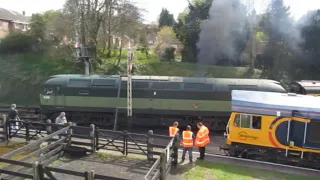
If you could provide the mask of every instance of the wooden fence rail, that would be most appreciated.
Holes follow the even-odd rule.
[[[110,177],[97,174],[93,171],[81,172],[50,167],[46,166],[62,155],[68,148],[80,146],[86,148],[88,152],[94,153],[102,149],[121,152],[123,155],[134,154],[145,155],[149,161],[155,162],[145,176],[145,180],[154,179],[165,180],[172,166],[177,165],[178,157],[179,135],[175,136],[174,138],[167,136],[153,134],[152,129],[146,134],[131,133],[127,131],[115,131],[100,129],[93,124],[88,127],[66,125],[54,124],[49,120],[44,123],[28,121],[21,121],[11,120],[7,121],[3,116],[4,128],[8,141],[14,137],[24,138],[28,144],[20,148],[0,157],[0,162],[6,162],[10,165],[0,169],[0,173],[27,178],[39,179],[54,179],[52,173],[62,173],[82,177],[86,179],[111,179],[120,180],[121,178]],[[9,158],[32,147],[37,147],[46,140],[49,144],[45,147],[39,148],[33,152],[18,160],[11,160]],[[10,168],[15,165],[23,166],[19,172],[13,172]],[[18,129],[13,129],[11,125],[17,122],[19,123]],[[38,158],[30,162],[25,162],[30,158],[35,156]],[[30,141],[37,137],[41,136],[39,140]],[[33,174],[26,173],[30,168]],[[160,143],[155,140],[162,140],[163,144]],[[60,138],[55,139],[56,135]]]

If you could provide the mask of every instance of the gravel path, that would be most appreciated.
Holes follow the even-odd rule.
[[[152,162],[147,161],[146,157],[138,155],[133,155],[123,156],[119,153],[116,153],[108,151],[103,157],[100,153],[81,158],[69,158],[63,157],[58,161],[49,166],[57,167],[69,170],[73,170],[82,172],[87,171],[94,170],[96,174],[104,175],[108,176],[119,177],[126,179],[135,180],[142,180],[152,165]],[[183,173],[189,170],[195,166],[195,163],[190,164],[187,160],[183,163],[179,164],[177,168],[172,168],[171,173],[167,176],[167,180],[178,180],[183,179]],[[70,180],[76,180],[83,179],[78,177],[74,176],[57,173],[53,174],[57,179]],[[194,161],[199,155],[194,154]],[[180,154],[179,161],[181,160],[181,152]]]
[[[78,171],[82,172],[87,171],[94,170],[96,175],[97,174],[116,177],[120,177],[125,179],[140,180],[144,179],[145,175],[152,166],[152,162],[148,162],[146,158],[133,158],[117,155],[112,155],[101,158],[99,155],[95,154],[86,157],[73,159],[64,157],[59,160],[58,163],[54,163],[50,166],[59,167],[65,169]],[[55,173],[54,175],[57,179],[70,180],[76,180],[83,179],[78,177],[59,173]]]

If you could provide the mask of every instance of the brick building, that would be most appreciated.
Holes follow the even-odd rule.
[[[13,11],[6,9],[0,7],[0,39],[2,39],[8,35],[10,33],[19,31],[21,32],[26,31],[29,29],[29,25],[30,17],[26,16],[25,17],[25,12],[20,13],[15,11]]]

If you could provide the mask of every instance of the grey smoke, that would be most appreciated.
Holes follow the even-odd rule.
[[[209,11],[209,19],[201,22],[200,27],[201,31],[199,35],[199,40],[197,44],[198,52],[197,60],[199,64],[216,65],[216,60],[222,57],[225,57],[229,59],[236,59],[237,55],[234,43],[240,36],[246,36],[245,27],[247,18],[246,14],[246,10],[244,6],[240,4],[239,0],[213,0],[212,4]]]
[[[285,41],[287,41],[289,48],[295,52],[296,53],[301,53],[301,49],[300,49],[299,45],[305,41],[301,35],[301,32],[302,28],[310,24],[310,16],[312,16],[315,12],[310,10],[307,14],[302,17],[297,21],[296,22],[290,14],[288,18],[284,17],[278,17],[282,15],[274,15],[269,19],[272,26],[274,32],[277,33],[283,37]],[[284,5],[282,0],[271,0],[269,5],[269,9],[272,2],[273,3],[279,6],[275,8],[279,8]],[[289,8],[289,13],[290,11],[290,6]]]

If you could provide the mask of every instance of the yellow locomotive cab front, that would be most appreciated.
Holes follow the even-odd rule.
[[[249,158],[258,157],[261,159],[274,162],[279,161],[285,161],[297,163],[312,163],[312,167],[320,163],[320,138],[318,129],[320,128],[320,97],[314,97],[316,96],[265,92],[232,90],[232,112],[230,116],[225,135],[228,153],[232,156]]]

